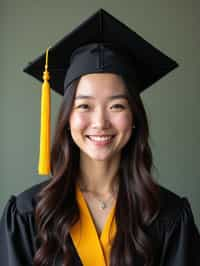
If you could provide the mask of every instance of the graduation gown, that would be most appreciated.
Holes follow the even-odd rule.
[[[160,186],[160,190],[161,208],[160,213],[156,220],[151,224],[147,230],[148,235],[152,238],[152,241],[156,243],[157,249],[154,266],[200,266],[200,235],[196,226],[194,220],[190,205],[187,198],[182,198],[170,191]],[[45,181],[30,188],[16,196],[12,195],[6,205],[3,212],[0,222],[0,264],[4,266],[26,266],[33,265],[33,257],[37,249],[35,238],[36,234],[36,227],[34,219],[34,212],[36,204],[36,195],[39,191],[48,181]],[[76,244],[69,235],[66,245],[70,245],[73,255],[71,266],[79,266],[84,265],[76,249]],[[55,266],[62,266],[62,258],[57,258]],[[142,266],[137,259],[136,260],[134,266]],[[87,234],[85,237],[85,245],[87,245]],[[99,265],[97,260],[94,265]]]

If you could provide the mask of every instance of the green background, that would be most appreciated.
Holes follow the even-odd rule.
[[[154,174],[159,183],[182,196],[186,196],[190,201],[197,225],[200,227],[200,172],[199,168],[200,162],[199,158],[200,140],[200,107],[199,103],[200,95],[200,77],[199,73],[200,65],[200,36],[199,32],[200,18],[199,14],[200,6],[199,1],[179,0],[164,1],[159,0],[99,1],[95,0],[87,1],[23,0],[14,1],[8,0],[0,1],[0,7],[0,136],[0,213],[11,194],[17,194],[34,184],[46,179],[37,175],[40,105],[40,83],[22,72],[23,67],[30,61],[42,53],[48,47],[52,45],[98,9],[103,8],[121,20],[154,45],[179,62],[180,66],[141,95],[143,99],[149,119],[151,136],[150,142],[153,152],[155,164],[157,168]],[[61,100],[60,96],[52,92],[52,131]]]

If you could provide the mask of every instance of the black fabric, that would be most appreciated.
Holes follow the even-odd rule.
[[[156,249],[156,258],[154,266],[200,266],[200,236],[194,220],[190,205],[187,198],[182,198],[170,191],[160,186],[161,210],[159,216],[147,230],[147,233],[152,240],[152,244]],[[47,182],[43,182],[30,188],[17,196],[11,196],[5,207],[0,223],[0,265],[5,266],[26,266],[33,265],[33,257],[37,249],[35,238],[36,234],[36,228],[34,220],[34,212],[37,200],[36,199],[36,195]],[[69,245],[73,253],[73,260],[71,263],[72,266],[82,266],[81,262],[73,245],[70,236],[66,244]],[[61,266],[62,262],[62,258],[58,257],[54,266]],[[137,259],[134,266],[142,266]]]
[[[115,73],[121,75],[125,78],[130,80],[130,79],[134,80],[137,75],[136,71],[133,64],[128,57],[120,55],[115,49],[112,44],[100,43],[91,43],[93,44],[88,44],[81,47],[75,50],[70,59],[70,65],[67,71],[64,82],[64,92],[66,89],[74,79],[76,79],[85,74],[94,73]],[[140,93],[140,91],[137,92]]]
[[[85,74],[103,72],[111,72],[123,75],[123,76],[133,78],[136,74],[141,84],[140,92],[147,88],[178,66],[177,62],[170,58],[158,49],[153,46],[130,28],[103,9],[100,9],[54,45],[49,50],[49,67],[51,88],[61,95],[64,95],[64,82],[66,87],[75,79]],[[44,70],[46,56],[45,53],[40,56],[31,62],[24,68],[24,72],[32,76],[42,82],[42,74]],[[72,60],[72,55],[80,53],[76,60]],[[97,46],[92,50],[90,46],[86,50],[87,45]]]

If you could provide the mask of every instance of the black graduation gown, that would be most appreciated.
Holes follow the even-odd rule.
[[[148,228],[147,232],[157,247],[156,258],[154,266],[200,266],[200,236],[196,225],[195,224],[190,205],[187,199],[180,197],[174,193],[160,186],[161,210],[159,215],[152,225]],[[47,180],[28,189],[17,196],[11,196],[5,207],[0,223],[0,265],[5,266],[26,266],[33,265],[33,257],[37,249],[35,240],[36,232],[36,227],[34,221],[34,211],[36,203],[36,195],[43,185],[45,185]],[[81,266],[82,264],[73,244],[72,239],[69,237],[67,245],[70,245],[73,252],[73,260],[71,263],[72,266]],[[58,258],[55,265],[57,266],[61,266],[62,259]],[[141,264],[136,260],[135,266],[140,266]]]

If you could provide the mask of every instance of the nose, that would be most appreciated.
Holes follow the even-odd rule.
[[[92,123],[92,127],[96,129],[105,129],[110,127],[110,123],[109,116],[104,108],[100,108],[94,112],[93,120]]]

